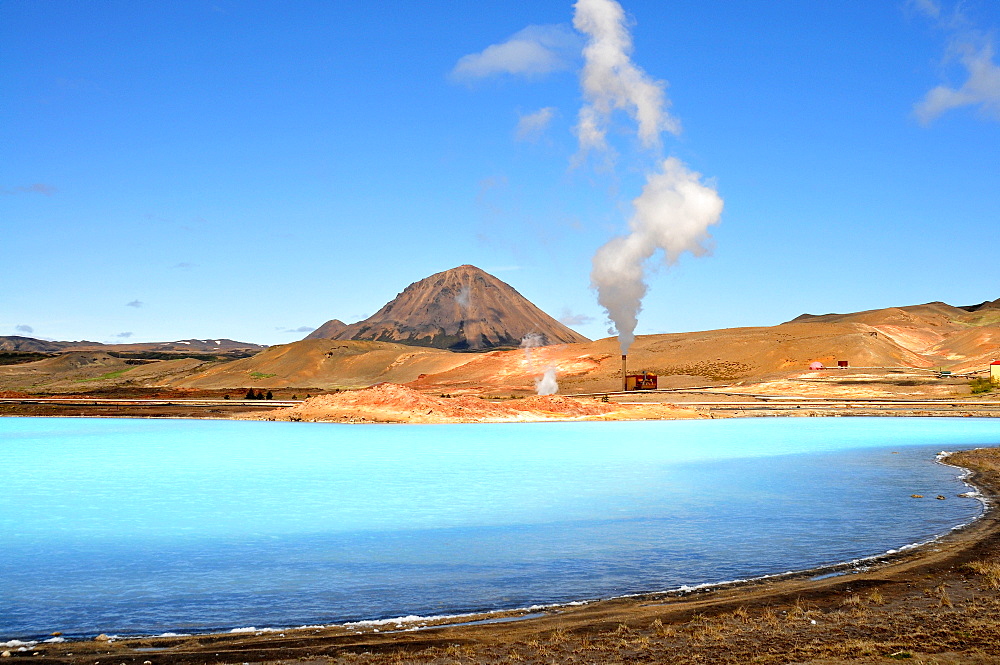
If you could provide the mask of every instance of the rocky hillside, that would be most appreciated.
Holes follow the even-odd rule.
[[[526,336],[533,335],[540,345],[587,342],[587,338],[575,332],[543,312],[509,285],[480,269],[469,264],[430,276],[412,284],[368,319],[347,326],[323,337],[341,340],[364,340],[390,342],[458,351],[479,351],[492,349],[518,347]],[[328,326],[336,331],[338,321],[333,320],[313,333],[308,338],[319,337],[318,333]]]
[[[255,353],[268,347],[262,345],[223,338],[211,339],[191,339],[166,342],[149,342],[114,344],[86,341],[60,341],[44,340],[20,336],[0,336],[0,351],[57,353],[72,350],[79,350],[115,352],[215,353],[222,354],[237,352],[248,354]]]
[[[447,371],[473,359],[471,355],[391,343],[364,341],[342,341],[313,339],[270,347],[252,357],[225,363],[219,363],[173,382],[174,387],[210,389],[253,386],[259,388],[297,387],[323,389],[356,388],[384,382],[406,383],[423,375]]]
[[[336,318],[325,323],[305,337],[304,339],[333,339],[347,327],[347,324]]]
[[[941,302],[864,311],[844,314],[800,315],[792,323],[847,323],[863,326],[870,334],[883,336],[921,357],[928,366],[941,366],[956,371],[979,368],[993,359],[1000,358],[1000,299],[970,306],[958,307]]]

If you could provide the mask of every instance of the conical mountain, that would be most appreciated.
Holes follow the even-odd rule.
[[[330,339],[383,341],[462,351],[473,351],[517,347],[526,336],[533,335],[537,344],[548,344],[586,342],[590,340],[560,323],[539,309],[509,285],[480,269],[469,264],[429,276],[412,284],[368,319],[350,325],[330,335]]]
[[[333,319],[328,321],[305,337],[304,339],[335,339],[336,335],[343,331],[348,325],[338,319]]]

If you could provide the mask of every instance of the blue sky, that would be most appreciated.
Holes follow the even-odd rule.
[[[607,336],[607,317],[591,287],[591,259],[600,246],[628,230],[633,205],[650,173],[667,157],[679,160],[725,202],[705,256],[684,255],[669,268],[654,254],[637,334],[775,324],[805,312],[847,311],[934,301],[971,304],[1000,297],[994,269],[1000,213],[1000,57],[995,54],[1000,5],[988,1],[851,3],[624,0],[633,64],[645,80],[663,89],[664,113],[680,127],[646,146],[627,106],[606,118],[606,150],[581,150],[578,117],[588,99],[580,84],[587,36],[573,28],[573,2],[193,2],[0,2],[0,334],[113,342],[225,337],[268,344],[293,341],[332,317],[350,322],[370,315],[412,281],[469,262],[502,278],[543,309],[591,338]]]

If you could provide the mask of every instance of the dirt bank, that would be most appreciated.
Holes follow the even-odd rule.
[[[258,419],[321,422],[442,423],[529,422],[560,420],[612,420],[697,418],[702,416],[692,409],[666,404],[624,405],[587,398],[582,399],[553,395],[501,400],[492,400],[469,396],[430,395],[396,384],[384,383],[364,389],[314,397],[297,406],[254,416]]]

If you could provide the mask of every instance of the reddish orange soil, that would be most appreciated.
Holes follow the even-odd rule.
[[[366,389],[318,396],[307,400],[298,406],[255,417],[270,420],[411,423],[520,422],[558,420],[608,420],[684,418],[702,417],[692,410],[665,404],[625,405],[553,395],[495,401],[469,396],[433,396],[398,384],[384,383]]]

